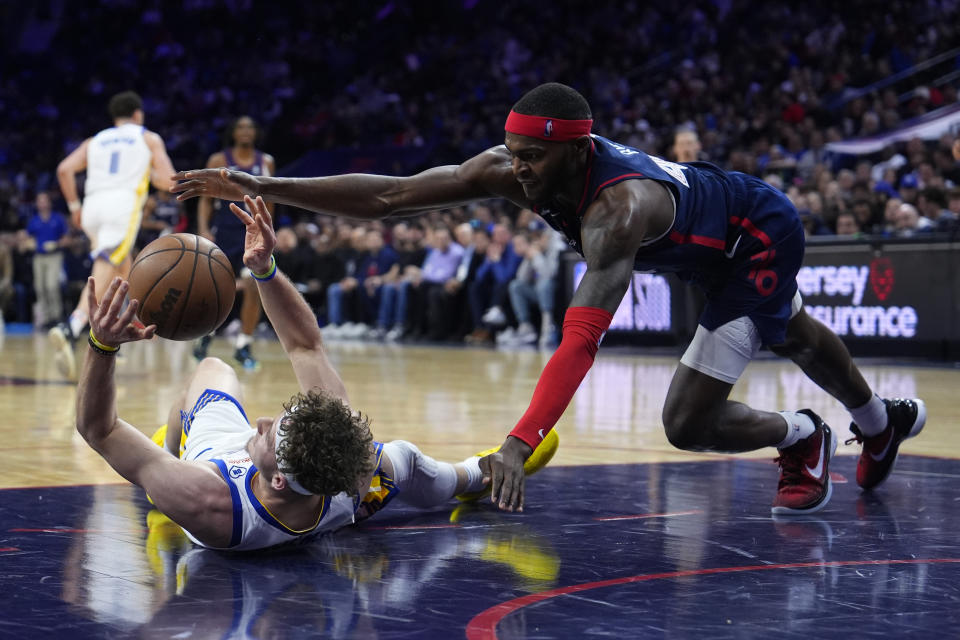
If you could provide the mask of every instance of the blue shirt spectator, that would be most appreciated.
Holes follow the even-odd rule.
[[[449,234],[446,234],[447,243],[445,247],[437,246],[430,249],[424,262],[422,271],[424,281],[432,283],[443,283],[456,275],[464,250],[460,245],[449,241]]]
[[[46,206],[41,204],[42,198],[38,196],[38,208],[34,215],[28,221],[26,229],[28,234],[36,241],[36,253],[41,254],[53,253],[60,250],[60,241],[67,233],[69,229],[66,218],[63,214],[51,210],[48,197]]]
[[[504,226],[499,224],[494,226],[492,241],[487,251],[487,257],[478,270],[476,280],[483,283],[491,276],[497,285],[507,283],[514,278],[523,258],[516,253],[512,245],[510,233]]]

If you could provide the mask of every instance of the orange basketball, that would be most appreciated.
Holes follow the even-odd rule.
[[[190,340],[209,334],[223,323],[232,308],[235,295],[235,278],[230,262],[220,248],[208,240],[194,234],[178,233],[161,237],[147,245],[139,254],[131,269],[129,277],[129,298],[141,301],[136,315],[144,325],[157,324],[157,335],[171,340]]]

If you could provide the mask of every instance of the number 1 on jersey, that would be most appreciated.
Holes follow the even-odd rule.
[[[109,174],[116,174],[119,169],[119,163],[120,151],[116,150],[111,153],[110,157],[110,161]]]

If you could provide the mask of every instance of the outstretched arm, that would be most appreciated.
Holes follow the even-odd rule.
[[[291,363],[302,391],[319,388],[347,403],[348,399],[344,384],[326,355],[315,315],[300,293],[285,275],[277,269],[272,253],[276,245],[276,236],[272,226],[272,218],[263,198],[254,199],[244,196],[246,211],[231,203],[231,210],[246,226],[244,264],[253,272],[264,308]]]
[[[121,307],[129,285],[118,277],[113,280],[97,304],[94,279],[89,278],[87,292],[91,312],[90,319],[91,333],[105,349],[89,349],[79,380],[77,395],[77,430],[90,446],[102,456],[120,475],[143,488],[150,494],[158,509],[206,543],[217,546],[225,546],[229,543],[232,526],[232,509],[229,489],[212,465],[182,461],[172,456],[135,428],[118,417],[116,409],[116,389],[114,375],[116,356],[108,351],[123,343],[152,337],[157,327],[138,328],[131,323],[138,306],[136,299],[121,313]]]
[[[502,510],[522,510],[524,498],[523,462],[562,415],[593,362],[601,340],[629,285],[636,253],[648,230],[650,213],[670,202],[663,188],[649,181],[632,181],[608,188],[588,209],[582,229],[582,240],[587,269],[566,313],[561,344],[543,370],[527,410],[498,452],[489,457],[492,499]]]
[[[151,182],[156,189],[170,189],[173,184],[173,177],[175,173],[172,163],[169,157],[162,137],[154,132],[146,131],[144,137],[145,141],[151,151],[152,156],[151,171]]]
[[[506,197],[523,206],[528,206],[521,189],[512,174],[509,156],[502,147],[496,147],[480,154],[458,166],[445,166],[433,168],[411,177],[395,177],[361,174],[311,178],[288,178],[258,177],[240,172],[223,169],[211,169],[182,172],[174,176],[179,182],[171,190],[182,200],[199,196],[215,197],[230,200],[241,200],[243,196],[262,197],[265,201],[295,206],[320,213],[365,219],[376,219],[399,215],[412,215],[438,208],[453,206],[492,197]]]
[[[87,139],[58,164],[57,171],[57,176],[62,195],[66,201],[71,215],[71,222],[79,229],[81,205],[76,184],[75,174],[85,169],[87,162],[87,150],[91,139]]]

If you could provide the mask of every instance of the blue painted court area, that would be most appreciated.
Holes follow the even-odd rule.
[[[767,461],[720,460],[686,463],[548,468],[530,481],[526,513],[505,515],[486,504],[427,512],[391,507],[367,522],[301,548],[256,555],[225,554],[192,548],[176,527],[151,510],[141,492],[127,485],[1,491],[0,496],[1,638],[57,637],[220,638],[587,638],[591,637],[778,638],[953,637],[960,619],[960,461],[904,456],[887,483],[871,494],[862,494],[853,482],[855,458],[837,459],[833,501],[818,517],[774,521],[769,514],[777,469]]]

